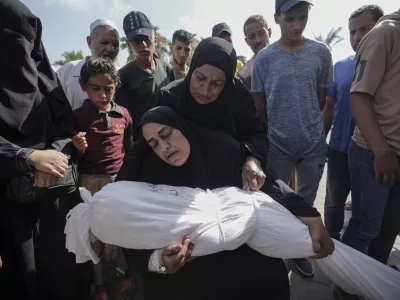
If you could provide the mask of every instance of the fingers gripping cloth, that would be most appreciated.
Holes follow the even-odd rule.
[[[91,260],[98,263],[98,258],[90,247],[89,230],[104,243],[134,249],[160,249],[172,244],[181,243],[183,235],[188,235],[195,244],[192,255],[201,256],[225,250],[233,250],[245,243],[254,250],[271,257],[282,258],[305,258],[314,255],[311,238],[307,227],[286,209],[267,195],[260,192],[251,192],[233,188],[223,188],[207,191],[182,187],[176,187],[135,182],[117,182],[106,186],[92,197],[85,189],[80,190],[85,203],[77,205],[68,215],[65,232],[67,236],[67,249],[76,254],[77,263]],[[315,261],[323,273],[348,293],[360,295],[372,300],[400,300],[400,273],[335,240],[335,250],[332,256]]]

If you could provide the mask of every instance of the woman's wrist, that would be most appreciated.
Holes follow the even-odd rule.
[[[32,153],[36,151],[35,149],[23,148],[21,148],[16,154],[16,162],[17,166],[20,170],[24,172],[28,172],[32,171],[32,168],[34,168],[34,165],[31,159],[30,158]]]
[[[148,266],[148,270],[151,272],[159,272],[161,267],[161,259],[162,249],[157,249],[159,250],[155,250],[150,257]]]
[[[260,166],[260,162],[256,157],[252,156],[248,156],[246,159],[246,163],[249,162],[253,162],[259,166]]]

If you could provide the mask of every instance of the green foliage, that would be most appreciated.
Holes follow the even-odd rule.
[[[65,51],[62,55],[64,58],[64,60],[59,60],[54,62],[54,65],[59,65],[61,66],[69,62],[77,60],[82,60],[84,57],[83,52],[80,50],[76,52],[74,51]]]

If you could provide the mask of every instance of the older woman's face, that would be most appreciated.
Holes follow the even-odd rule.
[[[210,65],[206,64],[202,66],[197,68],[193,72],[190,83],[190,92],[194,99],[200,104],[208,104],[214,102],[220,94],[224,88],[226,79],[225,74],[222,70]]]
[[[157,155],[164,161],[170,165],[179,167],[183,165],[187,160],[189,156],[190,152],[190,145],[188,141],[181,131],[177,129],[164,125],[156,123],[150,123],[143,125],[142,130],[143,135],[147,142],[152,148]]]

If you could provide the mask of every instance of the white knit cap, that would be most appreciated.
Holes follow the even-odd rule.
[[[90,35],[94,29],[99,26],[109,26],[115,29],[118,32],[118,36],[119,34],[118,29],[116,25],[112,21],[108,19],[102,18],[103,19],[98,19],[94,21],[94,22],[90,24]]]

